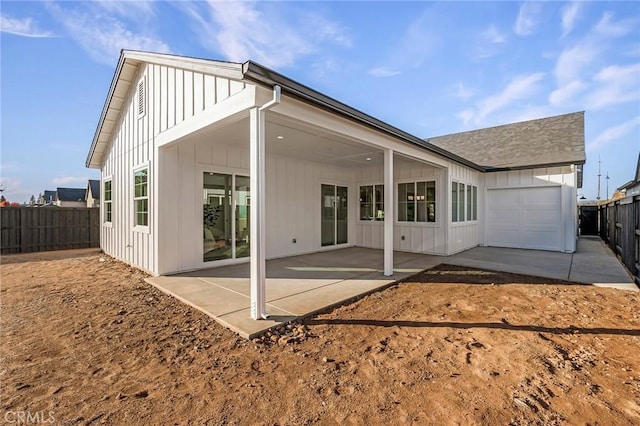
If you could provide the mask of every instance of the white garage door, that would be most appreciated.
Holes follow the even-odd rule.
[[[486,244],[490,246],[522,248],[562,251],[562,225],[561,202],[561,187],[546,187],[502,189],[491,189],[487,191],[487,227]]]

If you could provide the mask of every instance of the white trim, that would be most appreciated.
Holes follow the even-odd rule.
[[[392,276],[394,271],[394,235],[395,199],[394,192],[395,188],[394,177],[394,151],[387,148],[384,152],[384,178],[385,182],[384,189],[384,230],[383,244],[384,248],[384,263],[383,271],[385,276]]]
[[[248,86],[231,96],[213,105],[172,127],[162,132],[156,136],[155,140],[158,147],[167,147],[179,143],[181,139],[205,129],[210,130],[222,127],[247,117],[251,108],[255,106],[256,98],[256,87],[252,85]]]
[[[433,182],[435,192],[434,196],[435,210],[435,221],[417,221],[417,212],[414,221],[400,221],[397,214],[394,215],[394,223],[399,226],[409,226],[432,227],[436,228],[442,226],[439,220],[438,207],[438,181],[437,177],[430,178],[418,177],[414,178],[407,178],[399,179],[394,182],[395,196],[395,203],[394,208],[397,213],[398,209],[399,201],[399,191],[398,186],[401,184],[413,183],[415,191],[415,185],[420,182]]]
[[[249,172],[245,169],[199,163],[195,166],[197,175],[195,180],[198,188],[198,195],[196,198],[196,203],[194,207],[198,215],[198,222],[201,233],[198,241],[200,255],[198,260],[199,266],[194,270],[206,268],[213,268],[247,262],[251,256],[236,258],[236,246],[235,235],[236,209],[237,199],[235,187],[236,187],[236,177],[239,175],[250,179]],[[232,231],[231,229],[232,241],[232,258],[207,261],[204,261],[204,247],[202,243],[203,226],[202,219],[202,208],[203,202],[202,197],[202,193],[204,182],[204,173],[209,173],[229,175],[232,177],[232,194],[231,217]]]
[[[100,213],[101,225],[105,227],[112,228],[113,226],[114,213],[113,204],[114,182],[113,175],[107,175],[101,179],[100,183],[101,187],[100,189],[101,193],[100,202]],[[107,201],[104,199],[105,193],[104,187],[106,182],[111,182],[111,200]],[[108,202],[111,208],[111,217],[109,221],[106,220],[106,206]]]
[[[353,190],[350,184],[341,183],[340,181],[322,178],[318,180],[317,187],[316,200],[320,200],[322,203],[322,185],[325,185],[337,187],[343,187],[347,188],[347,239],[347,243],[337,243],[337,218],[334,228],[334,236],[336,240],[335,244],[323,246],[322,243],[322,215],[319,216],[320,219],[317,230],[319,238],[318,240],[319,244],[318,249],[321,250],[329,248],[346,248],[354,245],[350,241],[349,232],[350,228],[349,223],[350,222],[349,217],[349,200],[354,194],[350,194]],[[366,223],[370,221],[362,221]],[[317,204],[315,208],[318,208]]]
[[[131,172],[131,203],[132,227],[132,231],[135,232],[150,234],[153,213],[149,210],[152,204],[151,195],[151,165],[149,160],[132,167]],[[140,197],[139,199],[147,198],[147,225],[140,225],[136,224],[136,208],[135,204],[136,199],[135,192],[135,173],[139,171],[147,169],[147,193],[146,197]]]
[[[361,210],[360,197],[360,188],[363,187],[370,186],[374,187],[374,195],[375,193],[375,186],[383,186],[383,194],[384,192],[384,182],[380,183],[369,183],[363,182],[365,183],[357,183],[355,188],[356,194],[356,203],[357,207],[356,216],[356,222],[360,224],[377,223],[381,224],[385,222],[385,217],[381,220],[372,219],[368,220],[361,219],[360,208]],[[374,210],[375,208],[376,200],[374,199],[373,204]]]

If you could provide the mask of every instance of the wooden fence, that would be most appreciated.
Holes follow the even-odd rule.
[[[1,230],[0,241],[1,254],[20,253],[68,249],[99,247],[100,229],[100,217],[99,208],[19,207],[0,208],[0,226]]]
[[[635,196],[622,199],[600,206],[600,237],[610,246],[613,251],[621,257],[622,261],[635,277],[636,283],[640,285],[640,196]]]

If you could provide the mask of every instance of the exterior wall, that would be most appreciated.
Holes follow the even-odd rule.
[[[488,173],[484,174],[484,202],[486,203],[486,192],[491,189],[541,187],[555,186],[561,188],[561,201],[562,227],[564,251],[569,252],[575,251],[577,234],[577,204],[576,173],[571,165],[562,167],[544,168]],[[486,209],[483,209],[483,217],[486,217]],[[484,220],[482,225],[486,227]],[[480,244],[484,244],[483,238]]]
[[[58,200],[55,204],[59,207],[73,207],[71,208],[87,207],[87,206],[86,202],[82,201],[62,201]]]
[[[400,161],[396,160],[394,164],[394,180],[396,199],[393,204],[397,212],[397,184],[401,183],[428,180],[434,180],[436,184],[436,223],[421,223],[397,222],[397,213],[394,225],[394,250],[434,254],[446,254],[446,192],[445,178],[446,174],[444,169],[417,162]],[[355,214],[356,245],[363,247],[382,249],[384,244],[384,221],[359,221],[359,203],[356,198]],[[354,190],[359,198],[359,187],[363,185],[384,184],[383,167],[366,167],[356,170]]]
[[[453,163],[449,163],[449,178],[447,181],[446,207],[448,228],[448,243],[447,254],[452,254],[466,250],[479,245],[482,237],[482,229],[481,222],[483,218],[483,211],[484,201],[481,195],[484,191],[482,183],[483,179],[483,174],[475,170]],[[452,188],[452,182],[458,182],[466,184],[470,184],[478,187],[478,220],[474,221],[452,222],[452,204],[451,200]]]
[[[87,194],[86,207],[91,207],[89,208],[95,207],[99,207],[100,203],[100,199],[98,198],[99,199],[94,198],[91,192],[92,191],[87,191]]]
[[[238,261],[203,262],[202,219],[202,173],[207,172],[234,173],[249,176],[249,152],[244,148],[218,143],[213,139],[201,139],[197,141],[185,141],[169,148],[160,150],[161,198],[172,202],[163,203],[160,227],[162,231],[159,247],[159,274],[198,269]],[[353,183],[352,171],[328,165],[268,154],[266,166],[266,217],[267,259],[320,251],[320,184],[325,183],[349,187],[349,246],[356,239],[353,224],[357,214],[356,193]]]
[[[112,179],[112,223],[104,223],[104,199],[101,200],[101,216],[103,223],[101,230],[101,248],[108,254],[151,273],[157,273],[158,269],[155,228],[158,215],[153,208],[158,189],[156,148],[155,143],[156,137],[177,124],[202,114],[209,107],[245,89],[245,84],[224,79],[158,65],[146,65],[141,68],[128,94],[122,94],[124,103],[120,117],[106,117],[119,120],[101,168],[101,184],[104,189],[104,179]],[[134,227],[133,198],[133,169],[144,166],[149,166],[148,188],[149,192],[149,227]],[[145,81],[145,115],[138,117],[137,82]]]

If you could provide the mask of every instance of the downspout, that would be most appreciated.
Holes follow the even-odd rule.
[[[257,200],[251,204],[251,226],[255,233],[255,239],[252,232],[252,240],[250,252],[250,272],[251,292],[250,296],[251,302],[250,310],[252,319],[267,319],[269,315],[266,311],[266,293],[265,289],[266,279],[266,269],[265,214],[266,207],[265,198],[265,182],[266,178],[265,167],[266,163],[265,134],[265,112],[280,103],[281,87],[276,84],[273,88],[273,99],[257,109],[257,129],[252,129],[252,132],[257,130],[256,139],[251,141],[250,152],[251,168],[250,172],[251,186],[250,190],[252,195]]]

